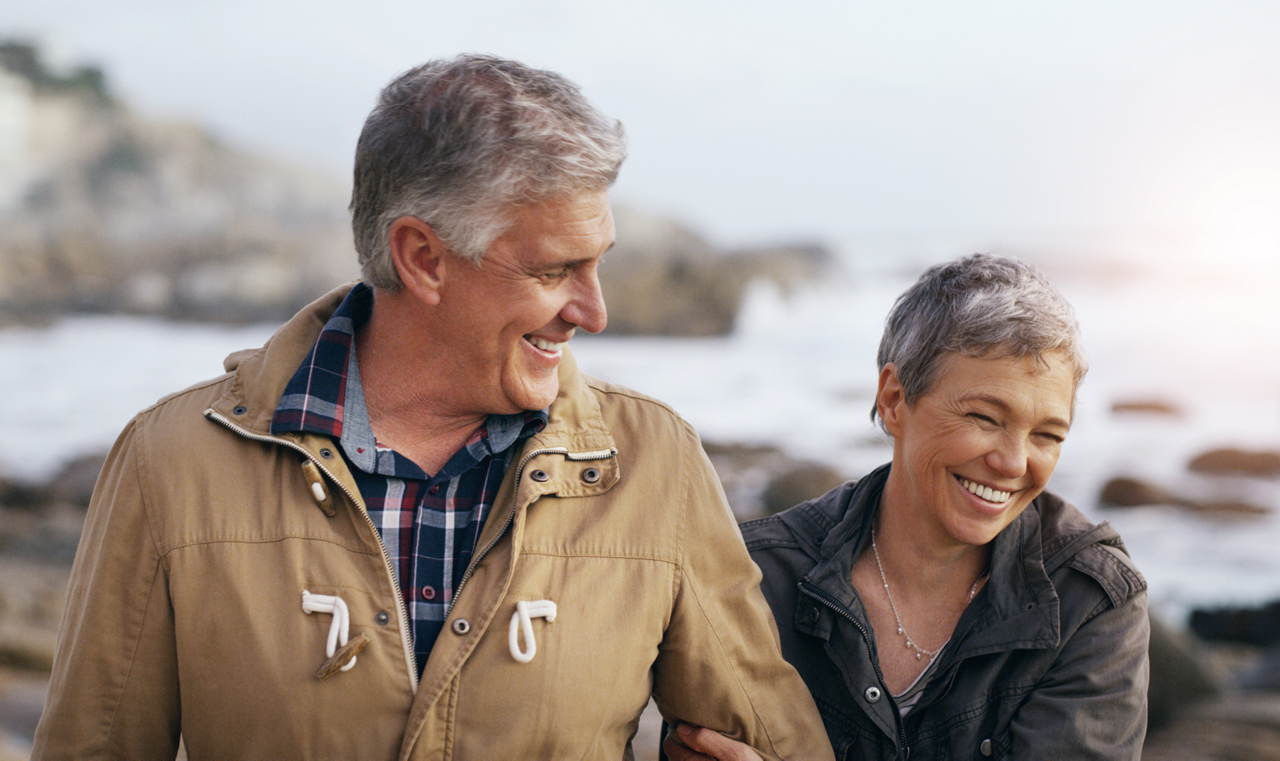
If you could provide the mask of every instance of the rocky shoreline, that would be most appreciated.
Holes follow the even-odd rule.
[[[1153,619],[1150,731],[1144,758],[1154,761],[1182,761],[1186,759],[1280,759],[1280,603],[1259,608],[1195,611],[1189,629],[1175,628]],[[0,480],[0,761],[25,758],[43,701],[71,565],[93,482],[104,455],[79,457],[44,483],[16,483]],[[721,478],[738,520],[764,516],[822,493],[849,477],[826,465],[794,458],[771,446],[712,442],[704,445]],[[656,751],[657,721],[651,709],[635,746],[643,758]]]

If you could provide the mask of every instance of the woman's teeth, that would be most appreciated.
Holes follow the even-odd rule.
[[[1011,496],[1011,492],[995,490],[988,486],[975,483],[961,477],[959,477],[960,483],[971,493],[987,501],[995,503],[1002,503],[1008,501]]]

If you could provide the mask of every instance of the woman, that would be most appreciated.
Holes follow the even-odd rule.
[[[838,759],[1033,758],[1043,759],[1138,758],[1145,733],[1148,623],[1145,584],[1110,525],[1093,525],[1076,509],[1045,489],[1071,424],[1076,388],[1087,370],[1072,309],[1035,268],[1015,260],[976,255],[932,268],[898,299],[889,316],[879,352],[880,379],[872,417],[893,437],[893,461],[865,477],[775,516],[742,525],[744,539],[764,575],[762,586],[779,626],[783,654],[801,673],[818,704]],[[748,758],[740,745],[707,730],[683,727],[664,744],[671,759]]]

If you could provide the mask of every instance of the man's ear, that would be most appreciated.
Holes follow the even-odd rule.
[[[392,259],[404,288],[425,303],[432,305],[439,304],[450,252],[431,226],[416,217],[404,216],[394,221],[387,236]]]
[[[902,413],[906,405],[905,391],[899,380],[895,365],[889,362],[882,369],[879,377],[876,401],[878,414],[886,430],[896,438],[901,430],[902,418]]]

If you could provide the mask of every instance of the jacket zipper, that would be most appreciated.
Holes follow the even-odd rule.
[[[454,592],[445,614],[446,621],[463,590],[478,564],[501,539],[512,525],[519,506],[519,487],[525,466],[535,457],[545,454],[561,454],[571,461],[591,461],[611,459],[617,454],[616,448],[580,453],[572,453],[565,447],[548,447],[530,452],[519,462],[514,482],[515,486],[512,507],[502,528],[485,547],[473,555],[470,563]]]
[[[409,668],[409,674],[413,691],[416,695],[418,684],[416,656],[410,644],[411,640],[408,631],[408,616],[403,593],[380,535],[372,520],[364,510],[359,510],[377,540],[381,555],[384,561],[384,569],[388,574],[396,594],[402,644]],[[250,440],[281,445],[300,453],[319,468],[354,504],[359,505],[360,501],[324,464],[303,447],[286,439],[252,433],[236,425],[214,410],[210,409],[205,412],[206,417],[216,421],[236,433]]]
[[[802,590],[828,608],[847,620],[858,630],[867,646],[869,653],[872,648],[870,637],[865,628],[848,612],[838,603],[830,599],[817,587],[808,581],[801,582]],[[872,666],[884,695],[889,700],[894,712],[896,726],[902,751],[903,761],[908,761],[910,757],[910,749],[901,717],[884,680],[883,674],[876,660],[872,658]]]

